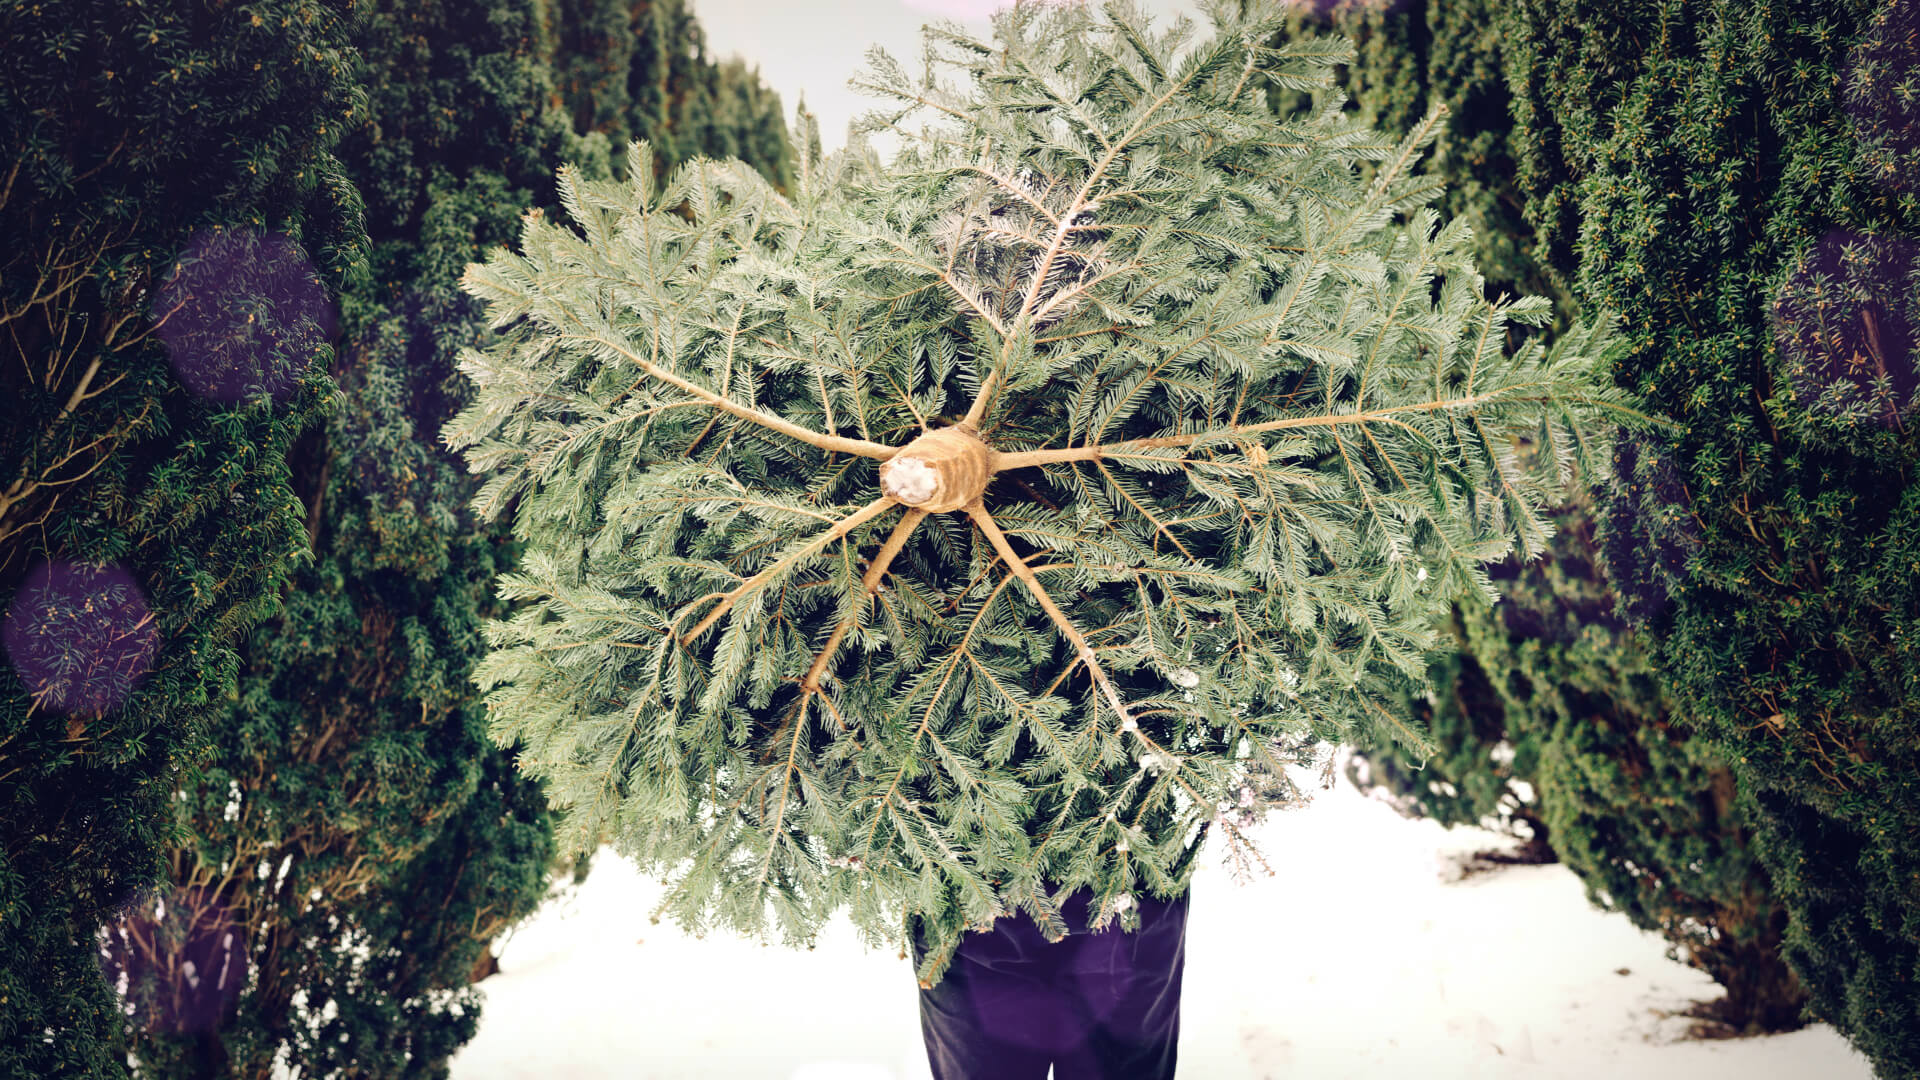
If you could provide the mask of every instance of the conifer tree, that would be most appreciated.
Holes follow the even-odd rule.
[[[1355,755],[1349,775],[1401,809],[1449,824],[1489,824],[1525,837],[1518,859],[1566,861],[1596,903],[1668,938],[1676,954],[1700,966],[1726,987],[1727,997],[1705,1006],[1711,1018],[1743,1031],[1797,1028],[1803,991],[1777,955],[1784,914],[1751,850],[1751,831],[1731,792],[1728,768],[1709,742],[1693,739],[1632,629],[1620,620],[1597,563],[1590,512],[1583,499],[1557,509],[1559,529],[1543,564],[1507,559],[1491,571],[1503,595],[1496,608],[1465,599],[1449,621],[1460,651],[1442,655],[1429,673],[1435,692],[1408,701],[1414,716],[1426,722],[1437,754],[1424,760],[1382,745]],[[1387,4],[1362,1],[1296,17],[1304,26],[1327,24],[1355,38],[1358,56],[1341,74],[1358,116],[1385,123],[1406,122],[1437,99],[1459,113],[1423,167],[1448,184],[1442,205],[1474,224],[1478,263],[1495,290],[1515,284],[1554,295],[1562,322],[1571,316],[1570,266],[1549,266],[1515,184],[1506,64],[1519,33],[1506,6],[1471,0],[1419,0]],[[1550,821],[1574,830],[1556,839]]]
[[[766,86],[757,67],[749,67],[743,59],[735,56],[710,66],[705,105],[693,130],[693,141],[688,153],[718,158],[737,158],[751,164],[781,190],[789,190],[794,181],[792,149],[778,94]]]
[[[512,236],[521,206],[553,203],[551,159],[570,158],[592,175],[607,175],[604,136],[573,133],[539,44],[538,5],[519,0],[376,3],[352,35],[369,104],[339,147],[344,166],[365,195],[372,272],[346,293],[337,364],[343,403],[327,424],[297,442],[292,457],[314,559],[289,582],[284,610],[245,642],[240,682],[205,762],[185,779],[180,810],[193,840],[173,853],[168,902],[120,924],[140,1076],[269,1075],[276,1067],[367,1076],[443,1076],[448,1058],[475,1032],[482,1005],[470,979],[491,970],[490,942],[545,897],[553,844],[543,793],[488,741],[470,670],[483,646],[478,625],[497,611],[492,581],[517,563],[517,542],[463,509],[477,482],[433,436],[467,397],[453,357],[484,332],[478,303],[456,288],[462,266]],[[245,973],[224,983],[187,974],[212,967]]]
[[[1481,612],[1457,605],[1445,621],[1447,649],[1431,661],[1427,675],[1430,687],[1416,688],[1401,705],[1428,737],[1432,753],[1405,753],[1389,740],[1359,744],[1347,761],[1346,776],[1357,789],[1391,806],[1404,817],[1429,819],[1448,827],[1480,827],[1518,842],[1512,849],[1476,852],[1475,862],[1540,864],[1558,861],[1537,792],[1542,733],[1529,726],[1510,727],[1507,710],[1484,665],[1483,658],[1468,648],[1468,624]],[[1514,564],[1500,563],[1492,571],[1506,601],[1501,572]]]
[[[1784,954],[1807,988],[1814,1014],[1839,1028],[1888,1077],[1920,1075],[1920,839],[1920,735],[1915,734],[1920,551],[1912,412],[1920,288],[1920,203],[1896,161],[1916,144],[1912,72],[1920,67],[1920,6],[1908,0],[1671,3],[1662,1],[1523,0],[1515,6],[1513,84],[1520,180],[1555,264],[1576,270],[1581,302],[1621,312],[1632,347],[1616,376],[1681,424],[1665,437],[1622,441],[1601,513],[1605,568],[1686,717],[1737,776],[1760,858],[1789,914]]]
[[[656,170],[666,168],[696,154],[735,156],[758,168],[783,189],[793,180],[778,99],[764,88],[756,72],[737,59],[717,63],[706,55],[705,34],[686,0],[558,0],[551,7],[544,39],[559,91],[580,133],[599,133],[620,148],[635,139],[646,140],[654,151]]]
[[[535,55],[531,4],[450,2],[375,5],[354,28],[355,80],[367,89],[367,107],[343,128],[342,162],[364,196],[371,245],[370,272],[346,291],[335,376],[342,392],[335,413],[291,448],[310,559],[288,582],[281,611],[247,637],[237,688],[226,697],[208,755],[183,779],[179,815],[192,840],[171,852],[167,901],[118,924],[112,960],[125,981],[138,1076],[265,1076],[278,1064],[317,1073],[348,1065],[364,1076],[430,1075],[475,1029],[479,1003],[465,979],[490,937],[541,900],[551,839],[537,792],[476,797],[490,754],[468,679],[495,574],[512,564],[512,545],[461,512],[472,488],[458,462],[426,440],[461,402],[452,353],[477,330],[477,306],[454,287],[459,266],[511,232],[515,205],[540,196],[552,154],[582,155],[552,98],[551,74]],[[419,876],[452,834],[499,877],[451,876],[431,903],[402,918],[392,908],[433,886]],[[515,854],[537,862],[527,869],[496,865]],[[208,969],[236,972],[225,980],[191,978]],[[499,821],[502,801],[529,816]],[[489,782],[531,786],[496,769]],[[486,814],[487,830],[462,823],[472,812]]]
[[[123,1075],[120,1005],[100,966],[98,930],[163,876],[163,853],[178,840],[172,807],[183,770],[200,752],[235,679],[237,638],[268,614],[305,541],[284,458],[295,435],[318,417],[328,397],[330,297],[365,244],[357,197],[330,152],[356,100],[344,51],[348,6],[328,0],[264,0],[244,8],[168,2],[51,0],[0,7],[8,61],[0,75],[0,227],[7,238],[0,261],[0,602],[5,611],[6,663],[0,663],[0,1076]]]
[[[1780,954],[1786,914],[1753,850],[1751,825],[1738,802],[1734,775],[1707,740],[1694,738],[1679,702],[1665,689],[1641,639],[1627,625],[1599,562],[1589,510],[1563,511],[1550,557],[1522,565],[1504,561],[1492,570],[1502,598],[1493,608],[1470,600],[1459,603],[1462,648],[1481,680],[1477,694],[1454,699],[1463,712],[1472,712],[1473,731],[1460,733],[1442,753],[1459,776],[1460,795],[1512,788],[1522,779],[1534,790],[1521,813],[1538,815],[1558,858],[1580,877],[1590,900],[1669,940],[1671,956],[1707,972],[1726,994],[1693,1010],[1716,1033],[1793,1030],[1801,1025],[1805,991]],[[1436,800],[1444,814],[1473,807],[1473,799]]]
[[[1332,32],[1352,38],[1357,52],[1352,63],[1337,69],[1336,83],[1348,97],[1347,107],[1364,123],[1386,130],[1410,129],[1435,102],[1449,108],[1449,121],[1420,167],[1446,186],[1436,205],[1446,216],[1464,218],[1472,228],[1476,266],[1494,293],[1544,294],[1555,300],[1558,324],[1564,326],[1573,308],[1564,278],[1534,256],[1534,231],[1514,182],[1514,164],[1509,144],[1513,123],[1506,80],[1508,26],[1500,0],[1341,0],[1337,3],[1298,5],[1283,35],[1293,37]],[[1276,95],[1277,108],[1299,108],[1300,95]]]
[[[1214,37],[1151,29],[1135,8],[1022,5],[997,17],[993,43],[936,30],[925,78],[880,53],[861,81],[889,102],[870,125],[902,132],[903,148],[885,167],[861,146],[801,165],[791,198],[737,164],[693,163],[657,185],[647,146],[635,144],[622,184],[559,173],[568,224],[529,215],[516,253],[499,249],[464,278],[502,335],[461,362],[480,392],[444,433],[488,477],[475,509],[511,515],[528,557],[501,590],[519,609],[487,628],[492,651],[477,669],[499,739],[551,787],[564,849],[613,844],[671,880],[659,910],[698,932],[718,925],[805,943],[843,906],[870,943],[901,943],[916,918],[930,931],[921,984],[940,979],[962,932],[1018,907],[1059,936],[1058,890],[1092,886],[1095,927],[1134,925],[1133,894],[1182,891],[1208,828],[1223,831],[1232,858],[1258,858],[1240,831],[1269,805],[1297,798],[1283,771],[1308,743],[1378,726],[1421,737],[1383,706],[1423,673],[1447,599],[1490,588],[1483,563],[1548,541],[1540,507],[1595,452],[1594,415],[1637,417],[1601,376],[1610,341],[1604,323],[1509,352],[1502,328],[1551,317],[1544,298],[1490,303],[1468,255],[1469,230],[1424,208],[1434,186],[1405,172],[1442,122],[1435,112],[1404,139],[1388,139],[1330,109],[1275,119],[1264,90],[1320,87],[1352,48],[1339,39],[1268,44],[1285,17],[1277,5],[1213,4]],[[1524,430],[1553,450],[1522,470],[1510,444]]]

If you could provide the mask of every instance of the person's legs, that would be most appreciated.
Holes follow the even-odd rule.
[[[1068,1013],[1068,1024],[1084,1036],[1077,1044],[1062,1050],[1054,1059],[1054,1080],[1172,1080],[1175,1072],[1188,900],[1186,894],[1171,902],[1140,894],[1140,930],[1129,934],[1112,925],[1103,933],[1071,936],[1056,947],[1066,950],[1057,964],[1055,985]]]
[[[1050,1062],[1063,1037],[1063,1021],[1055,993],[1048,980],[1049,958],[1043,947],[1049,945],[1026,918],[1016,917],[999,919],[991,931],[965,934],[944,977],[932,989],[919,989],[921,1025],[934,1080],[1046,1080]],[[925,956],[925,945],[919,932],[913,936],[913,960],[916,968]]]
[[[1142,894],[1139,931],[1128,933],[1113,925],[1100,934],[1076,933],[1050,944],[1023,913],[1001,918],[989,932],[965,935],[943,980],[932,989],[919,991],[922,1028],[935,1080],[1045,1080],[1051,1063],[1054,1080],[1172,1080],[1175,1070],[1188,896],[1165,902]],[[1082,928],[1090,892],[1082,890],[1063,902],[1063,915],[1072,927]],[[915,967],[925,957],[925,944],[917,932],[912,940]]]

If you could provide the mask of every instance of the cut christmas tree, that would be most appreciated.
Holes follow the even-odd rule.
[[[931,947],[916,973],[924,986],[940,979],[963,932],[1020,909],[1057,937],[1066,892],[1093,889],[1092,929],[1138,921],[1132,894],[1177,895],[1209,827],[1243,866],[1261,860],[1241,832],[1268,807],[1298,800],[1284,768],[1359,727],[1424,742],[1390,706],[1422,679],[1448,599],[1470,590],[1494,598],[1483,565],[1515,549],[1538,555],[1551,532],[1542,512],[1620,424],[1644,421],[1603,377],[1613,338],[1603,324],[1508,351],[1506,327],[1550,318],[1544,298],[1486,299],[1465,229],[1424,208],[1438,188],[1409,169],[1444,118],[1434,113],[1403,140],[1375,134],[1338,110],[1274,117],[1267,93],[1325,86],[1352,46],[1333,38],[1271,46],[1282,5],[1222,1],[1204,42],[1187,23],[1156,31],[1132,6],[1021,5],[997,17],[993,42],[934,28],[922,78],[877,50],[860,82],[889,103],[866,120],[900,144],[887,161],[863,143],[821,160],[803,118],[798,182],[784,194],[739,163],[691,162],[661,186],[640,143],[620,184],[559,172],[568,225],[527,216],[518,252],[498,250],[463,279],[501,333],[461,362],[478,395],[442,435],[487,477],[475,509],[511,517],[528,557],[500,586],[516,614],[488,625],[489,655],[477,668],[495,738],[548,786],[566,846],[612,845],[671,883],[660,910],[696,933],[718,925],[803,945],[840,909],[872,944],[904,945],[919,919]]]

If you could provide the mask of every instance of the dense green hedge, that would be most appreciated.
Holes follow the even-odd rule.
[[[253,634],[231,711],[215,729],[213,754],[190,779],[183,811],[196,839],[177,854],[167,919],[129,919],[123,929],[156,947],[160,962],[132,966],[133,1042],[141,1076],[266,1076],[277,1060],[317,1074],[343,1069],[362,1077],[435,1077],[476,1030],[482,1001],[469,984],[492,970],[490,942],[542,900],[554,851],[544,792],[486,739],[487,718],[468,676],[483,647],[481,622],[504,614],[494,597],[496,576],[515,567],[520,546],[505,527],[484,527],[466,508],[479,483],[435,436],[467,398],[456,355],[482,336],[479,306],[455,287],[465,265],[516,235],[523,207],[555,204],[550,162],[570,159],[592,175],[608,174],[607,133],[650,135],[654,124],[679,124],[677,147],[697,149],[717,131],[723,154],[765,142],[765,113],[713,114],[721,69],[697,57],[698,27],[690,19],[620,42],[558,27],[560,40],[605,46],[604,56],[554,55],[551,10],[530,0],[379,0],[353,34],[369,106],[348,129],[339,154],[365,199],[371,270],[346,291],[338,364],[342,407],[294,448],[292,461],[315,557],[291,582],[282,614]],[[669,68],[699,93],[657,117],[632,100],[583,136],[574,130],[554,64],[574,71],[613,67],[643,82]],[[252,974],[245,982],[193,984],[190,1026],[175,1022],[185,963],[231,963]],[[633,16],[624,3],[572,6],[572,17],[616,23]],[[755,81],[738,92],[755,94],[778,126],[778,101]],[[786,159],[783,125],[776,145],[775,172]],[[232,959],[217,948],[234,929]]]
[[[486,719],[468,678],[499,573],[517,563],[518,544],[466,512],[474,481],[436,434],[465,398],[454,355],[480,332],[477,306],[454,287],[464,266],[517,232],[522,207],[553,203],[551,161],[562,157],[604,176],[610,135],[753,159],[781,180],[789,154],[777,100],[743,64],[707,62],[685,5],[477,0],[359,5],[272,2],[232,10],[178,2],[51,2],[0,11],[12,63],[0,78],[0,128],[12,153],[0,170],[0,222],[19,243],[2,253],[8,408],[0,436],[0,598],[13,612],[0,704],[0,1076],[125,1075],[172,1076],[265,1076],[277,1066],[368,1076],[438,1076],[478,1022],[472,980],[491,971],[489,942],[544,896],[553,847],[544,794],[485,739]],[[580,134],[555,66],[611,68],[634,94]],[[596,58],[561,52],[569,12],[592,22],[657,22],[651,45],[621,38]],[[46,580],[44,556],[114,559],[120,570]]]
[[[346,52],[348,4],[331,0],[261,0],[244,8],[136,0],[46,0],[0,5],[0,151],[0,533],[0,608],[7,609],[7,663],[0,663],[0,1077],[108,1076],[124,1071],[119,1005],[100,968],[98,928],[164,875],[164,852],[179,839],[171,809],[183,770],[202,751],[236,676],[236,640],[268,614],[306,542],[285,459],[294,436],[318,416],[331,390],[328,301],[365,245],[357,196],[330,152],[357,97]],[[51,580],[38,570],[49,558],[107,563],[116,570]]]
[[[1770,892],[1768,874],[1757,862],[1732,773],[1706,740],[1691,738],[1638,637],[1625,623],[1595,557],[1591,514],[1572,506],[1560,514],[1552,557],[1524,564],[1509,560],[1493,572],[1503,597],[1497,606],[1462,605],[1453,627],[1462,651],[1431,669],[1437,690],[1432,703],[1414,703],[1443,753],[1423,763],[1410,762],[1393,748],[1369,748],[1356,775],[1406,809],[1452,825],[1503,821],[1530,840],[1520,857],[1559,859],[1580,877],[1592,902],[1668,939],[1674,957],[1702,969],[1726,988],[1726,997],[1702,1007],[1698,1015],[1741,1033],[1799,1028],[1805,992],[1779,955],[1786,913]]]
[[[1404,809],[1451,824],[1494,822],[1529,838],[1524,858],[1560,858],[1579,874],[1595,902],[1667,937],[1678,955],[1710,972],[1728,991],[1712,1012],[1739,1030],[1774,1030],[1798,1026],[1803,991],[1777,955],[1785,917],[1754,857],[1731,774],[1710,743],[1689,738],[1637,635],[1621,619],[1595,560],[1591,515],[1578,505],[1563,512],[1551,562],[1497,570],[1505,600],[1493,611],[1469,604],[1456,612],[1454,630],[1463,650],[1432,665],[1433,697],[1408,702],[1442,752],[1429,761],[1410,761],[1388,746],[1359,758],[1360,775]],[[1426,2],[1341,6],[1330,17],[1335,27],[1355,38],[1360,49],[1345,81],[1357,110],[1389,124],[1411,124],[1436,100],[1451,109],[1450,130],[1426,168],[1449,184],[1448,202],[1474,222],[1483,259],[1504,272],[1490,274],[1489,288],[1521,286],[1553,292],[1569,315],[1575,247],[1555,231],[1576,218],[1566,197],[1538,198],[1525,208],[1515,181],[1512,105],[1507,78],[1522,32],[1506,4]]]
[[[480,1003],[467,978],[490,939],[542,899],[552,843],[542,798],[485,739],[485,718],[467,683],[498,573],[513,564],[509,538],[473,526],[463,507],[474,485],[431,436],[461,402],[453,353],[474,335],[475,311],[452,286],[464,262],[513,234],[519,208],[543,188],[548,155],[604,156],[604,146],[581,146],[553,101],[553,79],[537,52],[533,5],[516,0],[408,2],[366,8],[351,37],[366,105],[348,124],[338,153],[364,200],[372,257],[343,296],[336,409],[294,445],[290,459],[312,557],[290,580],[280,612],[247,639],[237,685],[212,731],[212,751],[187,776],[179,809],[193,840],[175,852],[164,919],[142,910],[116,927],[133,1012],[129,1034],[140,1077],[267,1076],[276,1061],[317,1074],[348,1067],[357,1076],[434,1076],[475,1029]],[[445,864],[450,846],[490,872],[482,877]],[[228,980],[189,977],[187,966],[239,973]]]
[[[603,133],[613,147],[623,149],[633,139],[647,140],[654,151],[656,171],[665,176],[668,167],[695,155],[741,158],[784,188],[792,182],[792,161],[778,96],[764,86],[755,70],[736,59],[717,63],[706,55],[705,38],[689,0],[553,0],[542,4],[541,52],[553,68],[558,89],[577,131]],[[615,153],[613,165],[620,169],[623,155]]]
[[[1920,1075],[1920,570],[1920,490],[1910,397],[1920,288],[1914,258],[1920,215],[1908,175],[1886,169],[1889,154],[1914,143],[1913,106],[1887,90],[1920,67],[1915,0],[1605,0],[1521,0],[1512,9],[1512,79],[1521,185],[1555,264],[1576,269],[1581,303],[1618,312],[1633,343],[1617,377],[1679,423],[1669,440],[1623,444],[1602,514],[1604,562],[1671,693],[1749,798],[1756,848],[1789,915],[1784,953],[1809,990],[1815,1014],[1834,1023],[1890,1077]]]
[[[1531,780],[1558,858],[1582,879],[1590,900],[1666,937],[1675,956],[1705,971],[1726,988],[1726,996],[1702,1011],[1742,1033],[1799,1028],[1805,993],[1779,956],[1786,918],[1751,847],[1751,830],[1737,802],[1734,776],[1705,740],[1691,738],[1678,705],[1664,689],[1639,637],[1624,622],[1594,553],[1590,514],[1572,507],[1562,516],[1552,558],[1510,568],[1499,606],[1467,613],[1465,647],[1484,666],[1505,713],[1507,737],[1536,747],[1539,758]]]
[[[1504,0],[1360,0],[1327,5],[1303,5],[1288,32],[1294,34],[1337,32],[1354,40],[1357,58],[1340,71],[1339,86],[1349,98],[1347,107],[1365,121],[1387,131],[1410,131],[1434,104],[1444,105],[1450,114],[1423,168],[1446,188],[1435,204],[1445,218],[1464,220],[1473,230],[1476,268],[1485,276],[1490,294],[1547,295],[1555,300],[1559,325],[1566,326],[1571,299],[1562,276],[1533,256],[1534,230],[1514,181],[1516,166],[1508,146],[1513,123],[1505,77],[1508,27],[1503,22]],[[1302,102],[1298,93],[1272,91],[1276,108],[1290,111]]]

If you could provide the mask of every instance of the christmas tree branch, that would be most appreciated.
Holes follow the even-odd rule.
[[[1029,592],[1042,607],[1074,648],[1125,727],[1135,726],[1135,721],[1096,658],[1090,645],[1041,584],[1031,568],[1013,549],[1008,539],[988,512],[977,501],[965,508],[966,512]]]
[[[1016,578],[1009,573],[994,587],[971,620],[959,643],[941,664],[945,669],[923,713],[921,721],[901,758],[902,763],[884,794],[880,796],[862,850],[862,857],[870,860],[879,822],[896,794],[921,737],[929,732],[940,698],[964,659],[972,661],[969,648],[973,636],[1001,593]]]
[[[876,593],[885,574],[915,529],[927,515],[927,511],[913,506],[902,518],[874,558],[864,576],[862,583],[864,593],[869,597]],[[803,691],[807,693],[820,692],[820,680],[844,637],[855,621],[852,615],[838,622],[826,643],[816,655],[802,683]]]
[[[841,452],[883,460],[893,455],[897,448],[863,440],[824,434],[734,401],[653,363],[611,337],[595,333],[576,334],[562,333],[557,336],[564,340],[572,340],[613,350],[648,374],[716,408],[758,425],[829,452]]]
[[[1189,562],[1194,561],[1194,555],[1155,514],[1129,492],[1104,464],[1097,460],[1093,463],[1115,492],[1119,494],[1123,500],[1152,523],[1157,532],[1168,540]]]
[[[1207,441],[1232,439],[1271,431],[1311,428],[1325,428],[1382,423],[1397,425],[1419,435],[1418,431],[1397,418],[1402,415],[1466,410],[1489,404],[1544,404],[1572,399],[1614,412],[1645,425],[1659,425],[1658,420],[1614,402],[1553,392],[1531,395],[1520,392],[1548,384],[1530,383],[1505,386],[1498,391],[1458,398],[1437,400],[1351,413],[1284,418],[1252,424],[1228,426],[1201,432],[1047,450],[1000,452],[994,459],[995,473],[1039,465],[1118,458],[1141,451],[1189,446]]]
[[[1057,227],[1061,222],[1061,218],[1048,209],[1042,201],[1036,198],[1011,176],[995,172],[984,164],[964,164],[955,167],[961,170],[975,172],[994,181],[1000,189],[1024,202],[1041,215],[1051,224]]]
[[[701,621],[681,637],[681,645],[686,645],[698,637],[729,610],[739,599],[760,586],[779,572],[816,553],[830,543],[884,512],[896,503],[893,499],[883,496],[850,515],[809,541],[798,550],[768,566],[727,593],[703,595],[702,600],[717,596],[721,600]]]
[[[764,883],[769,872],[774,851],[785,838],[784,827],[784,811],[792,786],[793,774],[797,765],[798,752],[806,726],[806,709],[814,693],[804,689],[794,707],[795,713],[791,721],[793,729],[783,775],[780,794],[768,838],[767,852],[756,881]]]
[[[1053,239],[1039,262],[1012,329],[1023,332],[1031,329],[1036,305],[1070,233],[1072,224],[1094,199],[1094,190],[1105,181],[1107,173],[1124,149],[1153,128],[1148,122],[1177,96],[1202,68],[1196,66],[1183,78],[1173,83],[1138,115],[1127,131],[1108,145],[1106,151],[1079,186],[1071,203],[1058,219]],[[983,381],[962,422],[978,430],[991,406],[1019,333],[1003,335],[1004,342],[994,368]]]

